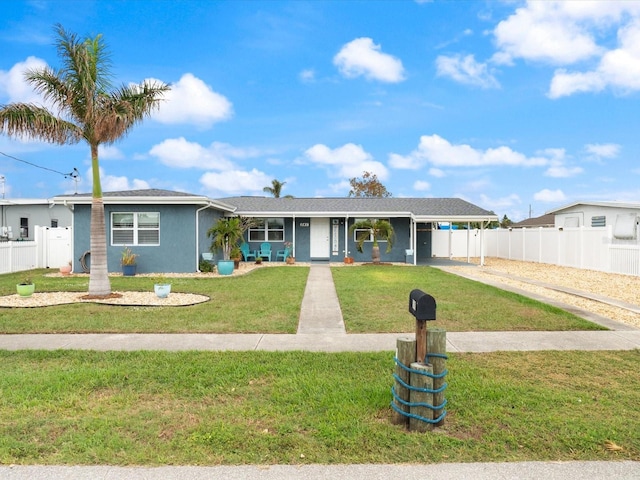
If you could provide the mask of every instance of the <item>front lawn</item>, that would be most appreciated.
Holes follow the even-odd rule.
[[[447,415],[444,427],[430,433],[412,433],[390,423],[393,353],[211,352],[170,352],[0,351],[0,462],[6,464],[131,465],[297,464],[536,461],[551,460],[640,460],[640,352],[518,352],[479,354],[453,354],[448,362]]]
[[[208,295],[212,300],[197,305],[178,307],[121,306],[91,304],[76,304],[34,308],[0,308],[0,333],[296,333],[309,267],[291,266],[259,268],[243,276],[198,278],[188,277],[171,279],[172,291]],[[603,328],[559,309],[518,295],[427,267],[381,266],[336,267],[332,271],[347,330],[352,333],[411,332],[415,330],[415,320],[408,312],[408,296],[412,289],[419,288],[435,296],[437,304],[437,320],[431,324],[450,331],[585,330]],[[55,277],[45,276],[47,269],[0,276],[0,295],[15,294],[15,284],[26,275],[32,276],[38,291],[68,291],[87,292],[88,276]],[[128,277],[115,276],[111,279],[113,291],[153,291],[154,278],[140,276]]]
[[[513,293],[447,273],[435,268],[382,265],[364,265],[357,268],[336,267],[332,271],[345,323],[350,333],[380,332],[410,332],[415,330],[415,318],[408,313],[409,293],[414,289],[419,289],[433,296],[437,305],[437,320],[428,324],[452,331],[523,331],[604,330],[605,328],[580,318],[563,310]]]

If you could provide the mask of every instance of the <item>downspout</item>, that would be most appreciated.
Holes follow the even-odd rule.
[[[210,207],[210,205],[207,205],[195,211],[196,213],[195,231],[196,247],[195,252],[196,258],[195,260],[196,270],[197,273],[201,273],[199,266],[199,213],[204,210]]]

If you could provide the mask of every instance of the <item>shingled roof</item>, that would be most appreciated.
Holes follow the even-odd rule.
[[[412,216],[427,219],[441,219],[454,217],[463,219],[480,220],[493,220],[497,218],[495,214],[458,198],[307,198],[242,197],[230,197],[216,200],[236,207],[235,214],[251,216],[263,215],[278,216],[288,215],[307,216],[371,216],[408,217]]]
[[[497,216],[492,212],[485,210],[459,198],[353,198],[335,197],[313,198],[279,198],[255,196],[243,196],[212,199],[205,196],[160,189],[143,189],[103,193],[104,203],[131,204],[192,204],[205,205],[238,215],[264,217],[325,217],[329,216],[348,217],[411,217],[418,221],[486,221],[497,220]],[[54,203],[85,204],[91,203],[91,193],[61,195],[54,198]]]

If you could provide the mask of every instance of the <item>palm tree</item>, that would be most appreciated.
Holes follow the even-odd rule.
[[[98,149],[101,144],[112,144],[130,131],[134,125],[140,122],[158,107],[163,94],[170,87],[160,82],[145,82],[140,85],[123,86],[111,91],[110,76],[110,59],[101,35],[91,38],[80,39],[74,34],[65,31],[60,24],[55,29],[59,38],[56,42],[57,51],[62,61],[62,68],[56,71],[48,67],[26,71],[25,79],[53,106],[53,111],[36,104],[15,103],[0,107],[0,130],[10,136],[35,138],[60,145],[74,144],[84,140],[90,146],[93,184],[92,192],[90,247],[92,256],[89,286],[89,296],[108,296],[111,292],[107,266],[107,250],[105,218],[99,168]]]
[[[395,236],[394,229],[388,220],[376,219],[366,219],[354,223],[349,230],[352,235],[355,230],[361,230],[358,234],[356,239],[357,243],[357,249],[361,254],[363,251],[363,243],[373,237],[372,256],[372,262],[376,264],[380,263],[380,252],[378,240],[387,241],[387,246],[386,253],[390,253]]]
[[[283,186],[288,182],[281,182],[276,179],[275,179],[271,181],[273,182],[271,187],[268,186],[263,188],[263,192],[271,194],[275,198],[280,198],[281,193]]]
[[[243,237],[243,229],[244,221],[239,217],[231,217],[227,218],[220,218],[207,232],[207,236],[212,238],[211,251],[221,250],[224,260],[230,260],[231,251]]]

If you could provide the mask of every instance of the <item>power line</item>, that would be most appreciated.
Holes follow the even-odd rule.
[[[65,173],[46,167],[44,167],[28,161],[20,159],[2,152],[0,152],[0,156],[1,155],[37,168],[59,174],[66,178],[72,178],[74,179],[80,176],[78,169],[74,167],[73,171],[69,173]]]

